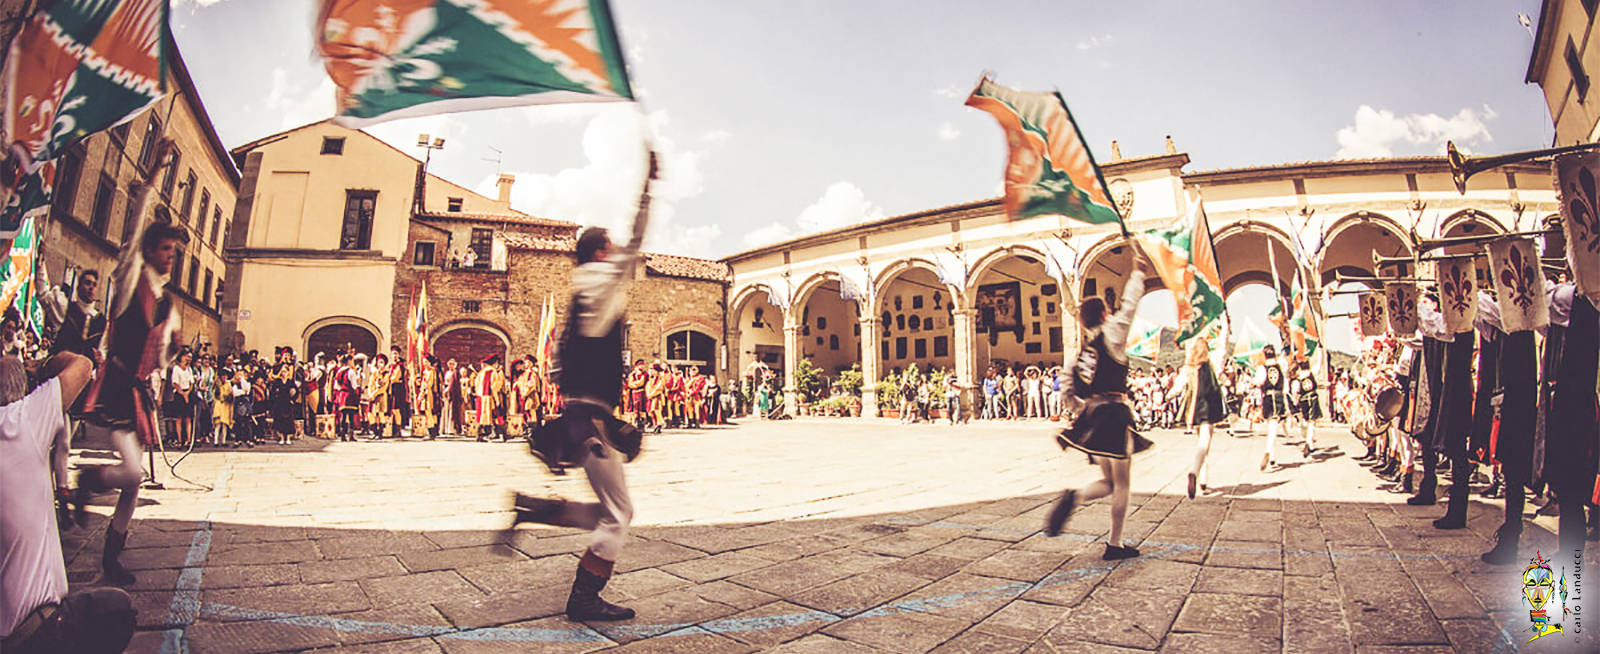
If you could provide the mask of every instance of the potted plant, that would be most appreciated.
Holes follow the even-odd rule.
[[[890,372],[877,382],[875,388],[880,417],[899,418],[900,393],[900,375],[894,372]]]

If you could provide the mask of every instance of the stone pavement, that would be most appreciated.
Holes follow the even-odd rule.
[[[1323,427],[1325,449],[1308,460],[1284,446],[1272,471],[1256,470],[1264,438],[1216,437],[1209,493],[1193,501],[1183,495],[1194,439],[1179,432],[1155,432],[1156,448],[1136,459],[1126,536],[1144,555],[1112,564],[1100,559],[1110,514],[1105,499],[1079,507],[1062,538],[1045,538],[1039,531],[1056,493],[1099,476],[1083,457],[1057,450],[1046,423],[905,426],[881,419],[764,422],[647,437],[645,455],[627,468],[637,505],[633,537],[605,594],[638,610],[638,619],[618,624],[574,624],[560,614],[586,534],[547,527],[504,532],[511,489],[590,498],[581,475],[554,479],[516,443],[394,441],[349,443],[303,441],[291,447],[196,452],[176,468],[183,481],[161,471],[167,490],[145,492],[123,561],[136,571],[140,628],[132,652],[585,652],[589,651],[984,652],[1183,652],[1597,651],[1594,628],[1567,616],[1567,632],[1527,644],[1528,613],[1520,593],[1522,564],[1496,567],[1477,561],[1499,521],[1499,506],[1475,497],[1467,530],[1439,532],[1427,524],[1443,507],[1409,507],[1349,458],[1359,447],[1342,429]],[[68,532],[69,578],[90,585],[97,574],[103,517],[91,529]],[[1565,569],[1590,616],[1600,604],[1583,592],[1572,557],[1554,554],[1553,520],[1541,516],[1524,537],[1524,559],[1538,550]]]

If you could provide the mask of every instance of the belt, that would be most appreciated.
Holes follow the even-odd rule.
[[[51,601],[36,608],[13,630],[11,634],[0,641],[0,650],[18,649],[23,645],[42,627],[56,619],[59,613],[59,605]]]

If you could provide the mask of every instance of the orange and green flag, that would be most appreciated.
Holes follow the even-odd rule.
[[[321,0],[315,41],[330,76],[338,89],[338,123],[355,128],[388,120],[452,112],[538,104],[633,100],[633,94],[607,0]]]
[[[1136,238],[1144,252],[1149,256],[1158,275],[1167,289],[1172,291],[1177,307],[1178,329],[1177,342],[1181,343],[1205,331],[1225,314],[1226,308],[1221,291],[1222,287],[1213,238],[1202,202],[1195,201],[1189,217],[1169,227],[1140,233]]]
[[[965,103],[988,113],[999,122],[1005,133],[1009,151],[1005,179],[1004,207],[1012,220],[1038,216],[1059,215],[1094,224],[1122,223],[1122,219],[1111,198],[1101,172],[1060,94],[1020,91],[996,84],[985,75]]]

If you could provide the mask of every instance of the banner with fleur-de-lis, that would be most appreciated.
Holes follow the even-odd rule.
[[[1497,300],[1500,309],[1502,329],[1507,333],[1540,329],[1549,323],[1548,300],[1544,287],[1544,279],[1535,243],[1532,239],[1520,237],[1504,237],[1491,242],[1487,245]]]
[[[1557,158],[1553,164],[1557,195],[1567,244],[1567,259],[1579,292],[1592,300],[1600,301],[1600,152],[1591,151],[1564,155]]]
[[[1381,336],[1385,334],[1387,323],[1384,294],[1376,292],[1359,294],[1359,326],[1361,335],[1367,337]]]
[[[1416,332],[1419,325],[1418,303],[1419,291],[1415,283],[1405,282],[1389,282],[1385,284],[1384,291],[1389,328],[1391,333],[1396,336],[1406,336]]]
[[[1469,257],[1455,257],[1435,261],[1436,275],[1439,286],[1439,307],[1447,331],[1453,334],[1471,331],[1477,314],[1477,282],[1475,278],[1475,261]]]

